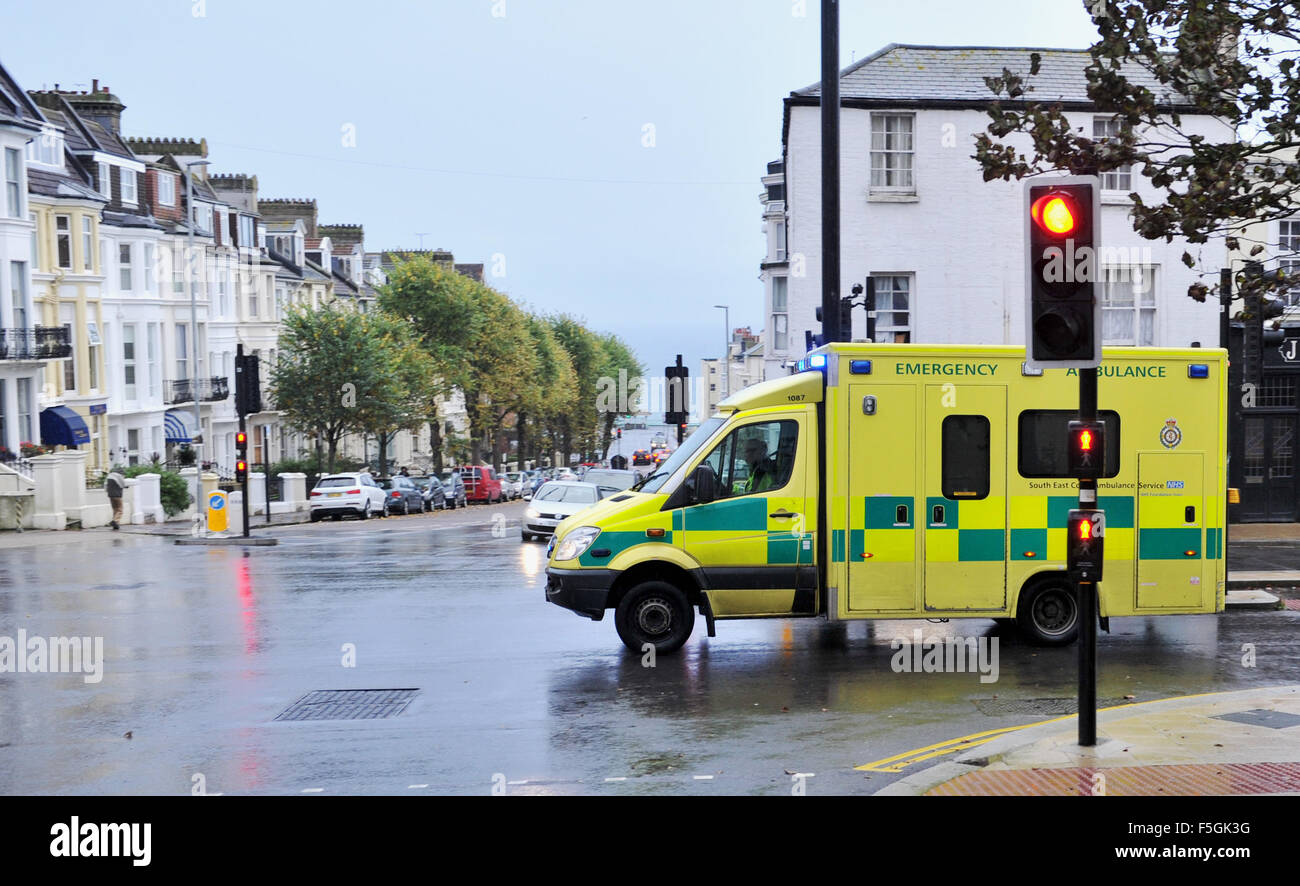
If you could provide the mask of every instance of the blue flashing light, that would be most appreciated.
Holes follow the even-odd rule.
[[[1199,379],[1209,378],[1209,366],[1206,364],[1190,364],[1188,368],[1188,378]]]
[[[820,369],[826,367],[826,357],[823,353],[809,356],[809,363],[810,367]]]
[[[850,372],[854,375],[868,375],[872,374],[872,360],[854,360],[850,362]]]

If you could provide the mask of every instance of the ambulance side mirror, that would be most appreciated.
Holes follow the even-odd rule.
[[[701,464],[693,474],[694,499],[697,504],[705,504],[713,502],[717,496],[717,490],[718,480],[715,472],[709,464]]]

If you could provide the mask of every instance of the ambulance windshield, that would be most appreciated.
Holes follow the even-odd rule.
[[[656,470],[640,486],[637,491],[649,493],[658,492],[670,476],[680,467],[692,458],[698,451],[726,421],[726,417],[716,416],[703,422],[695,432]]]

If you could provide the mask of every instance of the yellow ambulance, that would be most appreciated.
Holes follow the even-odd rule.
[[[673,652],[690,637],[698,608],[712,637],[720,619],[818,617],[834,621],[861,619],[1012,619],[1036,642],[1054,646],[1074,641],[1080,618],[1066,568],[1066,513],[1077,504],[1077,482],[1067,477],[1066,428],[1078,409],[1078,378],[1074,369],[1027,370],[1023,347],[833,344],[809,353],[792,375],[746,388],[730,398],[645,483],[566,519],[557,529],[548,554],[546,599],[599,622],[611,608],[619,636],[633,651]],[[1099,618],[1221,612],[1225,600],[1226,402],[1227,353],[1219,349],[1106,349],[1098,381],[1100,418],[1106,422],[1106,476],[1098,481],[1099,506],[1106,513],[1105,576],[1099,587]]]

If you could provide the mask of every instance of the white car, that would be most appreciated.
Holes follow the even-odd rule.
[[[599,489],[595,484],[567,481],[550,481],[541,486],[534,495],[524,514],[521,529],[521,536],[524,541],[530,541],[534,538],[553,535],[556,527],[566,518],[599,502]]]
[[[503,496],[508,500],[520,499],[523,496],[524,490],[525,475],[521,472],[508,472],[502,475]]]
[[[310,494],[310,520],[314,523],[327,516],[337,520],[346,515],[354,515],[364,520],[372,516],[385,516],[386,493],[368,473],[345,473],[321,477]]]

